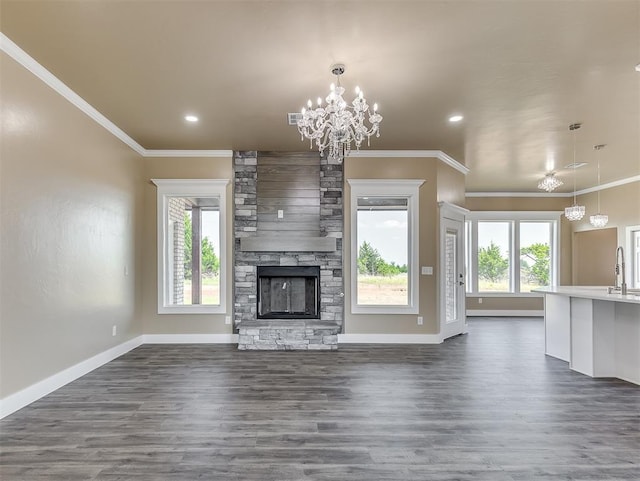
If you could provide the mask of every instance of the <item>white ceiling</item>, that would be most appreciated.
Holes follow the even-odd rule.
[[[295,127],[287,125],[286,114],[302,107],[307,99],[327,95],[331,64],[342,61],[348,67],[341,83],[349,90],[359,84],[370,102],[377,101],[383,118],[380,138],[372,138],[370,149],[442,150],[472,170],[467,177],[467,191],[537,191],[536,183],[550,167],[564,180],[563,193],[572,190],[572,173],[562,168],[574,160],[569,123],[583,122],[576,139],[578,159],[590,163],[578,171],[577,189],[592,187],[596,182],[594,144],[608,144],[601,154],[603,183],[640,175],[640,74],[633,69],[640,61],[640,0],[554,1],[288,1],[0,1],[0,30],[146,149],[307,150]],[[200,116],[199,124],[188,124],[182,119],[187,112]],[[462,113],[466,119],[455,125],[447,120],[452,113]]]

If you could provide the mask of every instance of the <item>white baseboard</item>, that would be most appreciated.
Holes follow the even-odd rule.
[[[0,399],[0,419],[11,414],[101,366],[117,358],[142,344],[158,344],[211,343],[218,344],[238,342],[238,336],[234,334],[153,334],[149,335],[142,335],[118,345],[66,369],[28,387],[3,399]]]
[[[544,317],[544,310],[466,310],[466,317]]]
[[[143,336],[144,344],[238,344],[238,334],[147,334]]]
[[[126,353],[139,346],[143,343],[143,336],[139,336],[135,338],[118,345],[70,367],[9,396],[0,400],[0,420],[52,392]]]
[[[442,342],[442,340],[439,334],[338,334],[338,343],[341,344],[349,343],[366,344],[438,344]]]

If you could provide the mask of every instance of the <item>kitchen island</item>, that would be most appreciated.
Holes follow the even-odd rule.
[[[607,287],[599,286],[590,287],[582,286],[559,286],[539,288],[533,291],[545,294],[545,354],[568,362],[571,369],[592,377],[614,377],[640,385],[640,296],[633,294],[608,293]]]

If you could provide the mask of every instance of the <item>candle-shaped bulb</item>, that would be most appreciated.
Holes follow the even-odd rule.
[[[321,97],[318,97],[317,100],[317,104],[319,107],[320,105],[321,107],[322,101]]]
[[[375,102],[373,108],[374,112],[377,112],[378,108],[378,104],[376,103]]]
[[[360,91],[359,94],[359,98],[362,99],[363,99],[364,96],[363,91]]]
[[[332,83],[330,85],[330,90],[333,91],[335,90],[335,85],[336,84]]]
[[[356,86],[355,91],[356,94],[360,94],[360,90],[359,86]]]
[[[301,110],[302,115],[304,115],[306,112],[306,108],[303,107]]]
[[[311,108],[312,106],[313,105],[311,100],[309,99],[307,103],[308,108]]]

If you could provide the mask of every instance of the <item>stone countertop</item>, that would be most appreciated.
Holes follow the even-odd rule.
[[[556,286],[554,287],[543,287],[532,290],[534,292],[571,297],[583,298],[616,302],[620,302],[636,304],[640,304],[640,295],[636,294],[631,294],[623,295],[619,293],[608,294],[608,286]]]

